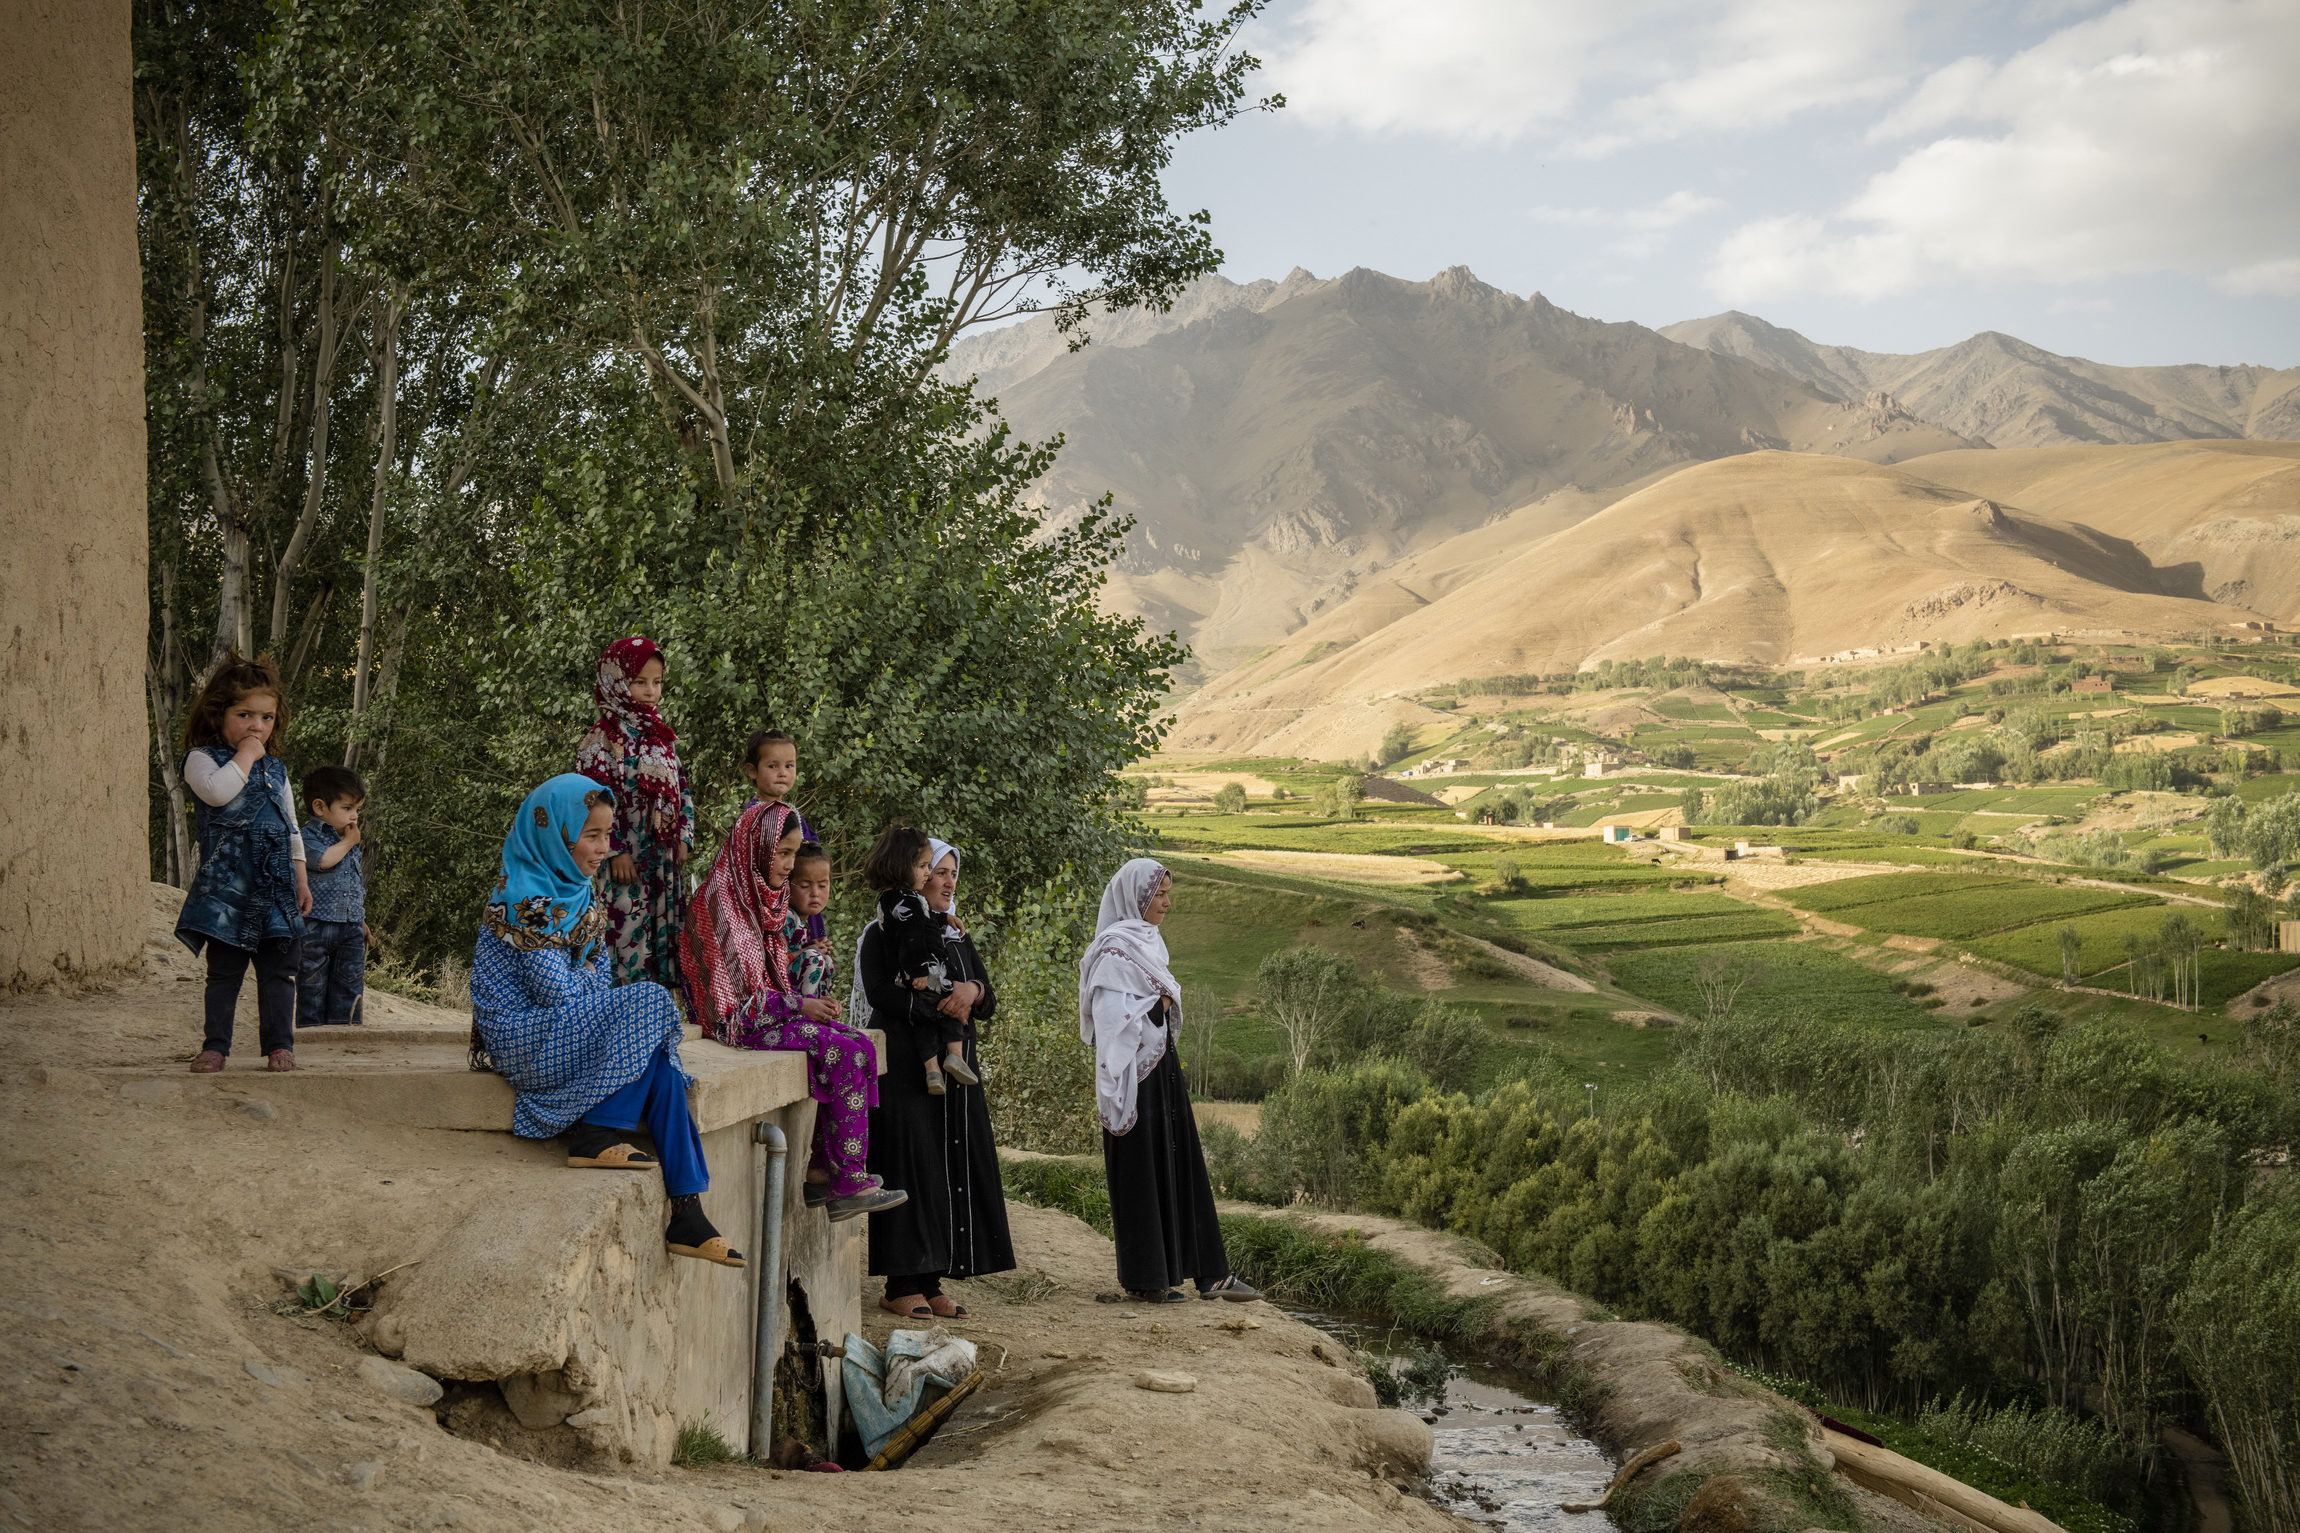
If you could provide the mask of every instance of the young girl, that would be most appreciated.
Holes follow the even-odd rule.
[[[942,919],[931,914],[922,893],[932,868],[931,840],[922,832],[899,824],[883,831],[866,859],[865,879],[878,893],[878,923],[888,939],[896,986],[922,992],[932,1000],[948,996],[953,987],[951,956],[945,944]],[[946,1094],[946,1077],[967,1085],[979,1085],[979,1077],[964,1060],[964,1024],[938,1012],[933,1028],[913,1028],[930,1096]]]
[[[808,1053],[811,1094],[818,1104],[813,1159],[807,1174],[807,1201],[841,1220],[899,1205],[908,1195],[886,1189],[867,1171],[868,1109],[877,1103],[877,1058],[871,1038],[843,1027],[838,1002],[801,993],[789,970],[790,873],[801,843],[795,814],[787,805],[754,803],[741,814],[691,903],[681,940],[690,1009],[710,1039],[733,1047]]]
[[[747,742],[743,772],[754,788],[752,803],[787,804],[799,774],[795,738],[779,729],[759,729]],[[827,942],[827,928],[821,905],[805,913],[808,943],[817,944]],[[791,805],[804,844],[815,845],[819,839],[801,811]]]
[[[828,997],[836,970],[827,935],[820,932],[830,896],[833,872],[826,850],[813,839],[802,839],[791,868],[789,909],[785,919],[785,939],[790,959],[790,976],[801,997]]]
[[[288,714],[277,673],[268,659],[246,660],[232,650],[203,688],[186,721],[183,778],[199,801],[200,863],[176,926],[177,935],[196,956],[206,947],[205,1036],[192,1073],[221,1072],[231,1047],[240,986],[251,962],[256,970],[260,1044],[272,1072],[293,1071],[298,941],[311,903],[297,813],[284,762],[272,752]]]
[[[577,750],[575,769],[615,794],[615,817],[604,894],[609,912],[614,976],[619,985],[650,979],[675,991],[679,989],[678,933],[685,903],[679,875],[695,836],[693,805],[687,774],[676,752],[676,736],[659,711],[666,669],[659,647],[643,636],[635,636],[610,644],[599,658],[594,685],[600,716]]]

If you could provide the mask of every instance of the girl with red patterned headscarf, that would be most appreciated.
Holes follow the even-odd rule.
[[[675,749],[677,736],[659,712],[666,666],[659,647],[641,635],[610,643],[600,656],[594,680],[599,717],[578,748],[574,768],[616,794],[611,858],[601,875],[600,893],[609,917],[610,947],[615,980],[619,985],[648,980],[679,990],[678,936],[684,902],[679,876],[694,839],[694,810],[687,775]]]
[[[809,1205],[827,1206],[834,1221],[903,1203],[905,1193],[885,1190],[867,1170],[869,1109],[877,1105],[877,1055],[870,1035],[844,1027],[839,1002],[802,995],[790,975],[786,931],[791,869],[802,841],[797,812],[781,802],[753,802],[740,816],[691,901],[680,941],[691,1014],[709,1039],[732,1047],[807,1053],[810,1094],[819,1106],[806,1194]]]

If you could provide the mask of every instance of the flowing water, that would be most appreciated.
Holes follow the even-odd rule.
[[[1387,1368],[1400,1385],[1399,1407],[1414,1411],[1432,1426],[1435,1438],[1429,1498],[1472,1525],[1513,1533],[1611,1533],[1603,1513],[1567,1513],[1562,1504],[1595,1502],[1603,1496],[1615,1468],[1599,1447],[1581,1436],[1555,1405],[1540,1399],[1535,1385],[1520,1375],[1456,1358],[1439,1348],[1377,1322],[1288,1306],[1286,1312],[1325,1331],[1368,1358],[1373,1369]]]

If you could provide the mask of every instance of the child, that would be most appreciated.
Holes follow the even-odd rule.
[[[797,806],[787,804],[799,773],[795,738],[780,730],[769,728],[754,732],[746,746],[743,771],[754,787],[753,803],[784,804],[790,807],[803,840],[809,844],[818,843],[816,833]],[[806,919],[806,939],[809,944],[827,942],[827,928],[820,907]]]
[[[694,812],[688,777],[676,751],[676,735],[658,711],[664,689],[665,663],[658,647],[646,637],[636,636],[611,643],[599,658],[594,683],[600,714],[578,749],[574,770],[614,791],[615,814],[606,882],[600,888],[610,914],[610,944],[616,984],[650,980],[680,992],[679,931],[686,901],[679,874],[694,839]]]
[[[790,898],[784,926],[791,978],[801,997],[828,998],[835,967],[827,934],[819,931],[831,893],[832,869],[826,850],[811,838],[800,845],[790,874]]]
[[[357,772],[332,764],[315,769],[304,778],[303,797],[311,815],[301,833],[311,897],[302,949],[298,1018],[301,1027],[360,1023],[368,933],[364,920],[364,871],[359,818],[366,790]]]
[[[200,863],[177,923],[176,934],[196,956],[206,949],[205,1037],[190,1071],[211,1074],[226,1068],[241,982],[251,962],[256,970],[260,1044],[271,1072],[292,1071],[296,991],[296,948],[311,901],[293,795],[285,765],[272,751],[288,713],[278,674],[268,658],[244,659],[234,650],[207,680],[186,719],[183,777],[199,802]]]
[[[879,892],[878,922],[888,941],[896,986],[945,997],[952,989],[950,956],[944,941],[942,920],[931,913],[921,893],[931,870],[929,839],[921,832],[906,826],[890,826],[873,846],[865,865],[866,880]],[[979,1076],[964,1062],[964,1024],[938,1013],[933,1034],[920,1040],[929,1095],[946,1095],[946,1076],[968,1086],[979,1084]]]

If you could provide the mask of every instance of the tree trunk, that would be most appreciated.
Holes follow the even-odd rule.
[[[325,241],[317,305],[318,336],[312,382],[312,411],[307,450],[307,487],[304,505],[275,572],[268,646],[275,652],[288,638],[290,607],[294,581],[304,559],[324,501],[329,455],[332,380],[340,347],[339,281],[340,234],[331,228]]]
[[[160,651],[158,662],[147,661],[147,691],[152,714],[155,759],[167,803],[166,881],[177,888],[188,888],[192,867],[184,784],[174,758],[174,722],[182,706],[177,679],[173,564],[161,565],[162,588]]]
[[[345,760],[347,766],[356,764],[358,729],[369,698],[378,608],[378,585],[385,513],[396,452],[399,330],[407,298],[407,284],[397,283],[379,321],[378,392],[380,415],[366,554],[363,569],[361,617],[354,677],[350,727]]]

